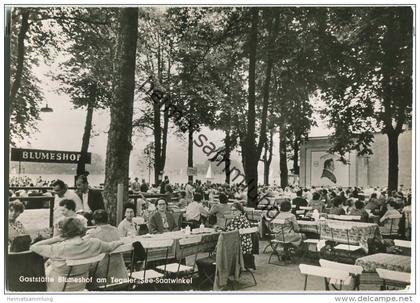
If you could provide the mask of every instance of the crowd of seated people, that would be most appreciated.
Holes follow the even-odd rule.
[[[53,237],[33,244],[30,250],[49,259],[46,263],[46,275],[52,277],[62,276],[68,269],[63,260],[67,258],[86,257],[103,252],[109,252],[121,245],[120,238],[140,235],[140,228],[145,226],[149,234],[159,234],[180,230],[180,222],[169,207],[166,199],[158,198],[153,204],[146,199],[139,203],[128,203],[123,206],[123,218],[116,228],[108,223],[108,215],[104,209],[98,209],[91,212],[91,222],[93,228],[86,232],[88,224],[84,213],[83,198],[78,197],[78,204],[73,200],[68,198],[67,188],[58,181],[55,191],[57,203]],[[305,236],[300,232],[295,212],[305,205],[317,210],[320,214],[360,216],[360,222],[378,222],[381,231],[389,230],[391,222],[390,218],[401,215],[404,228],[404,235],[407,240],[411,235],[411,195],[395,191],[389,193],[383,190],[376,189],[368,195],[359,189],[327,188],[301,188],[297,187],[285,189],[261,187],[260,194],[264,193],[273,197],[285,196],[267,212],[273,212],[269,220],[275,218],[286,221],[286,226],[281,235],[279,230],[272,230],[278,237],[285,238],[296,247],[300,248]],[[213,186],[198,184],[193,186],[192,198],[190,202],[186,199],[186,194],[181,192],[182,204],[185,208],[184,219],[191,224],[190,228],[195,228],[202,224],[222,230],[233,230],[251,227],[243,207],[244,201],[228,203],[231,196],[240,197],[247,189],[242,186],[225,187],[217,185]],[[24,210],[23,204],[18,201],[9,202],[9,244],[16,236],[26,234],[25,226],[17,219]],[[112,258],[110,270],[116,276],[124,278],[127,274],[122,256],[118,255]],[[219,203],[213,202],[209,210],[202,204],[205,191],[218,194]],[[241,246],[244,254],[250,253],[253,247],[250,235],[241,235]],[[48,290],[60,290],[64,285],[53,283],[48,285]],[[104,262],[98,268],[98,275],[104,275]],[[74,285],[69,285],[69,290],[79,289]],[[137,219],[142,217],[141,224]],[[310,216],[311,212],[305,212]]]

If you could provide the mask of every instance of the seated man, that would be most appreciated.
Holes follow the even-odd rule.
[[[193,223],[192,229],[193,228],[197,228],[200,224],[202,222],[209,216],[209,212],[205,209],[201,203],[202,199],[202,195],[200,194],[195,193],[194,196],[194,200],[187,206],[185,216],[187,221],[192,221]]]
[[[152,234],[162,233],[170,231],[178,230],[178,227],[174,217],[171,213],[167,211],[167,204],[166,200],[162,199],[158,199],[156,202],[157,211],[149,218],[149,232]]]

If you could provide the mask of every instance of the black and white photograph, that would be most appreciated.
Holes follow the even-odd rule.
[[[4,294],[9,295],[41,294],[48,295],[94,294],[100,297],[109,294],[229,294],[274,294],[278,296],[316,294],[335,302],[346,301],[373,302],[369,296],[382,296],[385,302],[413,302],[416,293],[415,208],[411,203],[415,195],[415,40],[416,6],[412,4],[206,4],[195,3],[175,4],[11,4],[4,4],[4,151],[5,183]]]

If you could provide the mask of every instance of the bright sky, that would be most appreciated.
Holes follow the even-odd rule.
[[[45,75],[56,72],[59,60],[59,57],[52,66],[42,64],[34,71],[40,81],[47,105],[55,110],[51,113],[40,113],[41,119],[38,123],[39,132],[35,132],[30,138],[18,143],[18,147],[25,148],[65,150],[76,151],[80,150],[86,115],[86,109],[75,109],[70,101],[69,96],[56,91],[60,84],[58,81],[54,81]],[[109,110],[96,110],[93,116],[93,136],[90,140],[89,152],[100,154],[105,159],[107,140],[107,133],[109,126]],[[187,141],[180,139],[171,134],[168,136],[167,169],[182,169],[186,167],[187,159]],[[138,134],[133,138],[134,148],[131,159],[131,167],[137,166],[142,154],[143,150],[152,139],[151,137],[147,138]],[[212,131],[208,129],[204,129],[200,131],[219,147],[224,134],[220,131]],[[323,136],[330,133],[318,116],[317,118],[319,126],[315,127],[311,130],[310,136]],[[195,147],[194,154],[194,161],[197,163],[202,163],[206,160],[206,156],[200,149]],[[278,156],[278,135],[275,136],[274,151],[274,162]],[[238,154],[232,158],[239,160],[241,156]]]

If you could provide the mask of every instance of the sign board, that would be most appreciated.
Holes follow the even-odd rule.
[[[30,149],[25,149],[11,148],[11,161],[30,162],[58,163],[78,163],[82,156],[81,152],[67,151],[46,150]],[[84,163],[89,164],[91,163],[91,153],[85,153]]]
[[[197,167],[188,167],[187,170],[187,176],[197,176]]]

